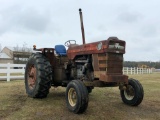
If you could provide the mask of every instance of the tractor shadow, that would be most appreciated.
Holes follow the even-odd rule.
[[[67,89],[59,87],[58,87],[56,88],[51,88],[49,93],[48,96],[49,100],[50,98],[54,98],[55,100],[64,99],[65,97],[65,90]]]

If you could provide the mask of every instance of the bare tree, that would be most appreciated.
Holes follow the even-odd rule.
[[[23,42],[25,43],[21,46],[23,47],[19,47],[17,44],[16,48],[15,46],[13,50],[13,55],[14,63],[21,64],[22,63],[26,63],[29,57],[32,52],[32,49],[27,47],[27,43]]]
[[[13,47],[14,52],[15,51],[19,51],[19,47],[17,43],[16,47]]]

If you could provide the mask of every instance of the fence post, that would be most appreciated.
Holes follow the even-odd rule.
[[[23,71],[22,74],[25,74],[25,67],[22,67]]]
[[[131,75],[132,73],[132,66],[131,68]]]
[[[136,68],[134,66],[134,74],[136,74]]]
[[[128,74],[128,66],[127,68],[127,76]]]
[[[8,63],[7,66],[7,82],[11,81],[10,80],[10,63]]]
[[[152,72],[152,69],[149,69],[149,74],[153,73]]]

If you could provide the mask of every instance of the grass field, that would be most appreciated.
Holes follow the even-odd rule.
[[[0,81],[0,120],[111,120],[109,119],[116,120],[160,120],[160,73],[155,74],[134,75],[130,75],[131,79],[132,78],[138,79],[142,84],[144,88],[144,99],[141,104],[137,107],[133,107],[125,105],[121,100],[118,88],[95,88],[89,96],[89,104],[88,108],[85,113],[81,114],[76,114],[69,112],[66,106],[65,99],[65,88],[60,87],[56,88],[51,88],[48,97],[44,99],[36,99],[30,98],[26,95],[24,85],[24,80],[17,80],[9,82],[4,81]]]

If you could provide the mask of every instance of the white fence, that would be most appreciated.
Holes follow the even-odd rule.
[[[12,79],[24,79],[25,64],[13,64],[7,63],[9,64],[0,64],[0,80],[5,80],[10,81]]]
[[[151,74],[153,72],[151,68],[135,68],[137,67],[131,68],[127,67],[123,67],[123,74]]]
[[[24,79],[25,65],[26,64],[0,64],[0,80],[5,80],[10,81],[12,79]],[[152,69],[142,68],[132,68],[124,67],[123,70],[123,74],[150,74],[152,73]]]

